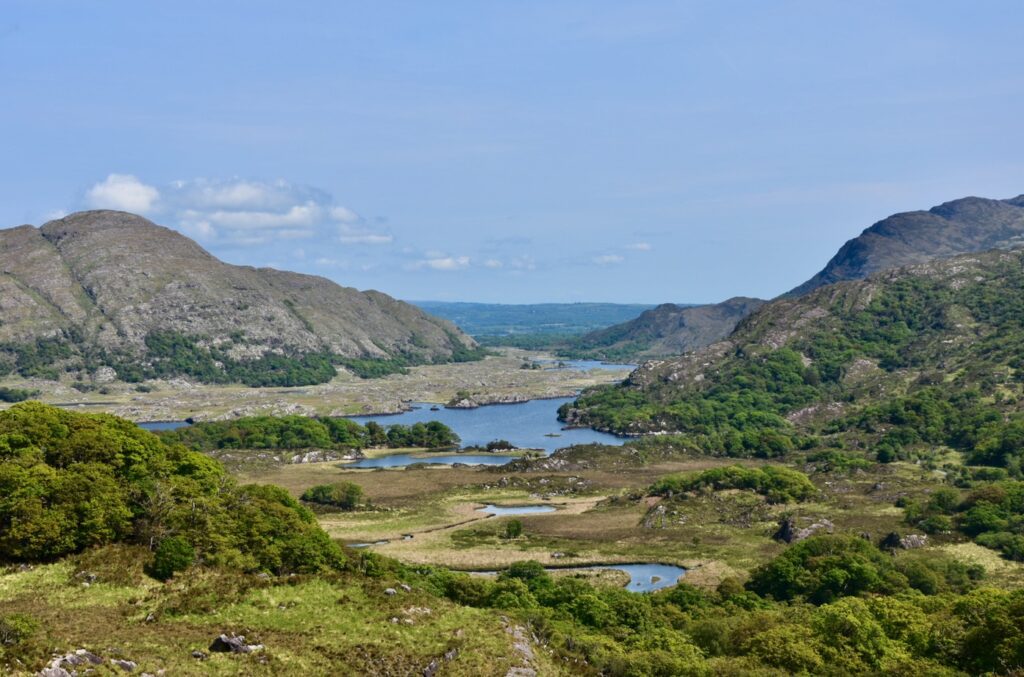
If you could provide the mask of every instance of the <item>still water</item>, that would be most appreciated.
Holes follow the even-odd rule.
[[[449,426],[460,436],[463,446],[484,446],[493,440],[506,440],[520,448],[541,449],[549,454],[557,449],[577,444],[598,443],[613,445],[622,444],[624,440],[613,435],[585,428],[581,429],[562,430],[562,425],[557,419],[557,410],[564,403],[571,402],[574,398],[535,400],[522,403],[483,406],[473,409],[440,409],[431,412],[431,403],[417,403],[412,411],[394,415],[352,417],[362,425],[372,420],[382,425],[401,424],[407,425],[419,422],[439,421]]]
[[[384,426],[395,424],[410,425],[417,422],[439,421],[449,426],[460,436],[463,446],[485,446],[490,441],[507,440],[517,447],[527,449],[541,449],[548,455],[557,449],[579,444],[598,443],[620,446],[625,439],[586,428],[563,430],[562,425],[557,419],[557,410],[564,403],[571,402],[573,398],[566,398],[532,400],[521,403],[482,406],[474,409],[449,409],[441,407],[434,411],[431,403],[417,403],[412,410],[399,414],[352,417],[353,421],[363,424],[372,420]],[[474,465],[503,465],[519,457],[494,453],[397,454],[361,460],[344,466],[351,468],[390,468],[422,463],[449,465],[459,463]],[[169,430],[188,425],[182,421],[139,422],[140,426],[148,430]]]
[[[476,512],[484,513],[495,516],[507,516],[549,513],[556,511],[554,507],[549,505],[529,505],[507,506],[498,506],[490,504],[476,510]]]

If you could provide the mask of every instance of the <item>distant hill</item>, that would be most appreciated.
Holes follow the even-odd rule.
[[[413,304],[430,314],[450,320],[473,337],[495,337],[531,334],[566,335],[581,334],[633,319],[654,305],[635,304],[589,303],[495,304],[462,302],[412,301]]]
[[[692,306],[664,304],[643,312],[639,317],[624,323],[589,333],[571,342],[568,352],[582,356],[610,359],[632,359],[681,354],[717,341],[732,332],[738,322],[762,305],[764,301],[752,298],[736,297],[720,303]]]
[[[968,197],[948,202],[925,211],[898,213],[874,224],[857,237],[846,242],[818,274],[792,290],[789,295],[793,296],[805,294],[821,286],[843,280],[860,279],[878,271],[966,253],[1009,248],[1024,245],[1024,194],[1013,199],[1003,200]]]
[[[411,364],[473,358],[477,354],[475,342],[454,325],[376,291],[361,292],[316,276],[225,264],[179,233],[122,211],[88,211],[52,221],[39,228],[27,225],[0,231],[0,373],[17,371],[27,376],[54,376],[60,370],[94,371],[102,366],[113,367],[123,379],[184,375],[207,381],[236,381],[260,386],[323,382],[335,374],[333,364],[344,364],[367,376]]]

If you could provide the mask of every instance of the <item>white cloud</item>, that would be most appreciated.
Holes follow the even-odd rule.
[[[609,265],[621,263],[625,260],[622,256],[614,254],[607,254],[603,255],[597,256],[592,259],[593,263],[600,265]]]
[[[343,232],[338,238],[340,242],[347,244],[355,244],[378,245],[389,244],[393,242],[393,236],[389,234],[383,234],[364,232],[351,232],[347,233]]]
[[[177,180],[159,189],[145,184],[135,176],[124,174],[111,174],[107,179],[93,186],[86,195],[86,202],[93,208],[111,208],[144,213],[204,243],[249,247],[262,246],[285,241],[314,238],[325,244],[332,242],[353,245],[388,245],[394,241],[393,235],[379,231],[352,209],[335,203],[331,195],[319,189],[282,180],[257,181],[234,178],[198,178]]]
[[[626,246],[626,249],[638,251],[650,251],[652,248],[650,244],[646,242],[636,242]]]
[[[427,259],[424,262],[426,266],[432,269],[446,271],[456,270],[468,267],[471,261],[468,256],[452,257],[448,257]]]
[[[484,266],[491,269],[499,269],[503,267],[502,261],[495,259],[489,259],[484,262]]]
[[[354,223],[359,221],[360,219],[359,215],[345,207],[340,206],[336,206],[330,209],[330,218],[343,223]]]
[[[160,193],[155,187],[145,184],[133,175],[112,173],[103,181],[95,184],[87,191],[86,198],[91,207],[99,209],[112,209],[140,213],[150,212],[160,197]]]

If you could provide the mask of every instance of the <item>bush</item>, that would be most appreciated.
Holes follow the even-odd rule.
[[[36,390],[23,389],[4,387],[0,387],[0,402],[14,403],[21,402],[38,395],[40,391]]]
[[[150,575],[159,580],[165,581],[178,572],[186,569],[195,561],[195,549],[181,537],[170,537],[160,542],[154,554],[154,558],[147,571]]]
[[[343,481],[337,483],[313,486],[302,494],[301,500],[322,505],[327,505],[348,511],[357,509],[363,501],[363,490],[361,486],[353,482]]]
[[[312,513],[279,487],[236,484],[216,461],[178,445],[170,445],[129,421],[102,414],[79,414],[36,403],[22,403],[0,413],[0,562],[48,561],[95,546],[113,543],[145,544],[179,538],[194,549],[195,557],[206,564],[223,565],[248,571],[309,572],[340,567],[344,562],[340,548],[319,528]],[[172,570],[185,549],[169,545],[165,554]],[[167,566],[158,567],[158,572],[169,575]]]
[[[33,637],[40,629],[39,623],[29,615],[18,613],[0,616],[0,647],[8,647],[18,645]]]
[[[505,524],[504,539],[513,540],[518,538],[522,535],[523,527],[521,520],[511,520]]]
[[[852,536],[824,535],[812,537],[793,545],[770,562],[757,568],[753,573],[746,587],[762,596],[770,596],[778,600],[803,598],[818,605],[841,597],[873,592],[883,592],[896,588],[907,588],[906,579],[894,579],[895,570],[891,559],[868,541]]]
[[[779,466],[766,466],[762,468],[750,468],[736,465],[716,468],[696,473],[686,473],[666,476],[654,483],[649,490],[649,494],[663,496],[668,494],[699,490],[707,488],[716,490],[731,489],[743,489],[750,490],[765,496],[773,503],[784,503],[792,501],[803,501],[817,495],[817,490],[804,473]]]

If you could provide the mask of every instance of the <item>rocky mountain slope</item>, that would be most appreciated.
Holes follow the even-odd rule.
[[[895,214],[869,227],[859,236],[845,243],[822,271],[791,291],[788,295],[802,295],[824,285],[843,280],[860,279],[878,271],[962,254],[1024,245],[1024,195],[1006,200],[967,197],[942,204],[927,211],[917,211]]]
[[[997,419],[1021,408],[1024,375],[1024,251],[995,251],[942,259],[879,273],[866,279],[830,284],[796,298],[784,298],[768,303],[742,322],[729,338],[680,357],[645,363],[622,386],[591,390],[562,412],[566,420],[625,433],[681,431],[705,436],[705,442],[720,449],[771,449],[800,443],[798,433],[819,430],[814,426],[884,402],[887,407],[899,398],[917,397],[923,392],[948,404],[966,393],[976,393],[973,401],[992,403],[994,409],[986,414]],[[960,401],[950,411],[965,412],[970,408]]]
[[[673,304],[663,304],[644,312],[638,317],[630,321],[586,334],[572,343],[572,352],[604,359],[630,359],[682,354],[717,341],[730,334],[738,322],[762,305],[764,300],[736,296],[721,303],[692,306],[681,306]]]
[[[451,324],[378,292],[344,288],[324,278],[282,271],[230,265],[218,260],[185,236],[126,212],[88,211],[52,221],[39,228],[26,226],[0,231],[0,343],[4,348],[0,363],[21,370],[53,364],[91,368],[103,363],[145,375],[150,372],[173,373],[190,360],[204,362],[206,374],[191,374],[214,381],[220,371],[230,380],[243,380],[229,376],[232,366],[262,364],[260,371],[288,370],[296,360],[324,376],[330,371],[321,361],[311,365],[309,355],[356,363],[367,360],[407,363],[443,361],[471,356],[476,344]]]

